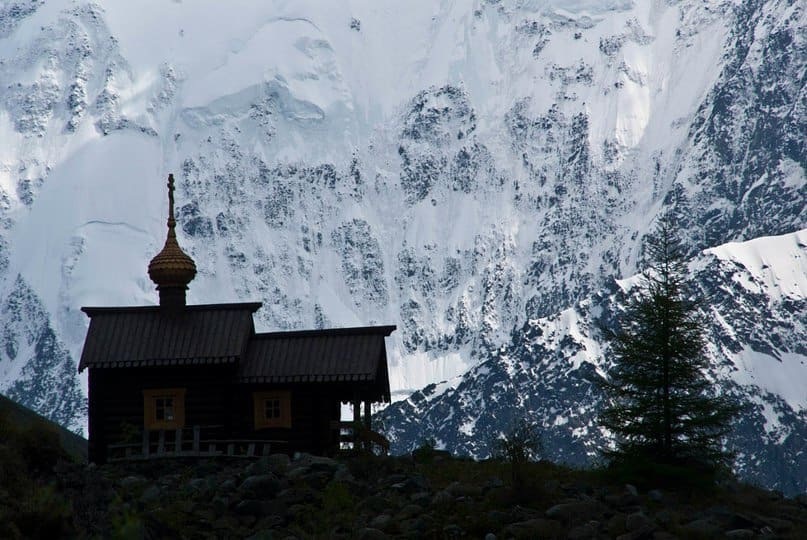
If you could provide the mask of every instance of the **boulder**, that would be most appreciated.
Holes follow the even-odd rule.
[[[246,540],[276,540],[278,537],[276,531],[267,530],[258,531],[258,532],[246,538]]]
[[[235,506],[234,511],[237,514],[242,516],[246,515],[251,516],[257,516],[263,514],[263,505],[261,501],[252,499],[247,500],[242,500]]]
[[[444,526],[442,530],[442,537],[446,540],[463,538],[465,536],[465,532],[459,525],[451,523]]]
[[[567,538],[570,540],[585,540],[597,537],[598,526],[598,522],[590,522],[585,524],[574,527],[569,531]]]
[[[277,499],[281,500],[288,504],[296,504],[314,502],[318,497],[318,493],[307,487],[292,487],[283,490],[276,494]]]
[[[733,529],[726,532],[725,535],[728,538],[739,539],[750,538],[754,538],[757,534],[751,529]]]
[[[236,481],[232,478],[226,478],[219,486],[219,491],[230,492],[235,490],[237,486]]]
[[[625,532],[626,532],[626,521],[627,515],[620,513],[616,513],[609,519],[606,525],[607,530],[609,534],[613,537],[615,537]]]
[[[148,483],[146,479],[140,476],[133,476],[135,475],[122,478],[119,483],[122,488],[127,489],[137,489],[142,487]]]
[[[374,529],[385,530],[389,527],[392,522],[392,517],[388,514],[384,513],[377,516],[370,520],[369,527]]]
[[[707,537],[713,537],[719,535],[721,531],[720,523],[708,517],[691,521],[683,526],[684,531],[694,536]]]
[[[380,513],[385,511],[391,507],[391,502],[387,499],[378,495],[371,495],[367,497],[360,503],[359,508],[374,513]]]
[[[440,506],[441,505],[446,505],[454,503],[455,497],[447,490],[442,490],[434,495],[432,498],[432,504]]]
[[[333,477],[333,481],[345,483],[352,484],[356,482],[355,478],[352,474],[347,467],[342,465],[334,472]]]
[[[561,520],[567,522],[576,522],[587,521],[599,518],[606,510],[602,504],[597,501],[591,500],[562,503],[553,506],[546,511],[546,517]]]
[[[514,538],[517,540],[530,540],[538,538],[555,538],[560,536],[562,530],[561,523],[555,520],[538,518],[534,519],[513,523],[504,528],[501,535],[504,538]]]
[[[635,512],[627,516],[625,522],[625,527],[628,532],[635,532],[639,531],[643,533],[651,531],[656,528],[656,524],[642,512]]]
[[[415,504],[422,506],[428,506],[432,498],[431,493],[425,492],[420,492],[410,495],[410,501]]]
[[[160,489],[155,485],[151,485],[144,490],[140,498],[140,502],[145,505],[148,505],[156,501],[160,498]]]
[[[250,476],[245,479],[239,487],[239,491],[247,498],[265,499],[274,497],[281,490],[281,484],[277,477],[270,473],[269,474]]]
[[[368,527],[360,530],[357,535],[357,540],[386,540],[390,537],[387,534],[380,530]]]
[[[396,519],[401,520],[405,520],[413,518],[422,514],[424,510],[420,505],[414,504],[408,504],[400,510],[396,516]]]
[[[250,464],[246,467],[244,471],[247,476],[253,476],[264,475],[273,472],[270,467],[268,457],[263,457]]]
[[[202,494],[206,493],[210,489],[210,485],[208,480],[204,478],[192,478],[187,484],[187,488],[192,492],[198,494]]]
[[[454,481],[446,487],[446,491],[455,497],[479,497],[482,493],[482,488],[478,486],[457,481]]]
[[[287,454],[279,454],[272,454],[266,457],[266,462],[270,472],[279,475],[285,474],[289,467],[290,460]]]

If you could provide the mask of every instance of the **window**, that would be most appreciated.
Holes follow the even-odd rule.
[[[184,427],[184,407],[185,389],[181,388],[172,388],[170,389],[151,389],[143,391],[144,401],[144,425],[146,429],[156,430],[167,429],[176,429]]]
[[[158,421],[174,421],[174,397],[166,396],[155,398],[155,419]]]
[[[255,430],[269,428],[291,428],[291,400],[289,391],[271,391],[269,392],[256,392],[253,394],[254,406],[254,426]]]

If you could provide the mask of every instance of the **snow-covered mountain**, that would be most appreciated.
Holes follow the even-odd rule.
[[[701,318],[705,322],[711,378],[744,406],[727,444],[736,454],[735,467],[744,478],[794,494],[807,489],[807,367],[807,228],[797,233],[723,245],[703,252],[690,263],[690,279],[697,297],[702,299]],[[467,455],[488,456],[491,442],[522,418],[527,418],[540,429],[548,457],[579,465],[597,460],[606,437],[595,419],[603,396],[597,383],[610,365],[602,329],[614,329],[614,322],[638,279],[634,277],[609,283],[599,292],[552,316],[530,320],[514,333],[510,344],[490,354],[489,358],[455,380],[431,385],[386,409],[380,416],[399,453],[422,444],[426,433],[439,445]]]
[[[73,370],[87,327],[79,306],[156,303],[145,266],[164,239],[165,177],[175,171],[181,244],[195,259],[200,272],[189,290],[190,302],[261,300],[260,330],[390,323],[400,327],[390,340],[392,389],[398,399],[435,382],[456,389],[504,352],[528,346],[534,320],[573,326],[570,318],[617,279],[636,273],[643,238],[660,212],[676,215],[694,257],[712,247],[715,260],[732,261],[730,242],[747,242],[761,252],[807,225],[807,89],[807,11],[797,0],[484,0],[201,2],[154,0],[135,2],[10,1],[0,4],[0,299],[4,328],[0,350],[0,390],[73,428],[84,428],[83,381]],[[763,384],[753,369],[759,342],[781,336],[773,351],[791,351],[796,365],[805,357],[783,319],[761,319],[783,277],[772,273],[768,289],[736,292],[758,330],[735,334],[745,360],[716,355],[744,369],[746,385],[785,399],[794,390],[775,376]],[[400,445],[421,439],[431,428],[402,423]],[[486,411],[512,399],[490,387]],[[714,283],[727,283],[734,266],[715,267]],[[568,426],[568,455],[580,451]],[[462,438],[440,437],[460,449]],[[768,416],[785,414],[771,404]],[[565,425],[584,421],[582,411]],[[792,417],[804,421],[800,404]]]

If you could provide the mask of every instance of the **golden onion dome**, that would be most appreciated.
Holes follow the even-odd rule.
[[[173,174],[169,174],[168,180],[169,202],[169,216],[167,221],[168,231],[165,244],[161,251],[150,261],[148,268],[149,277],[157,286],[158,290],[166,288],[180,288],[185,289],[190,281],[194,279],[196,272],[196,265],[192,258],[181,249],[176,238],[176,222],[174,218],[174,181]]]

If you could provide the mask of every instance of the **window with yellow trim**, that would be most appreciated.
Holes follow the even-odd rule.
[[[291,406],[290,391],[266,391],[253,393],[254,409],[254,429],[277,428],[291,428]]]
[[[164,389],[149,389],[143,391],[144,401],[144,427],[151,430],[176,429],[184,427],[185,421],[185,388],[166,388]]]

